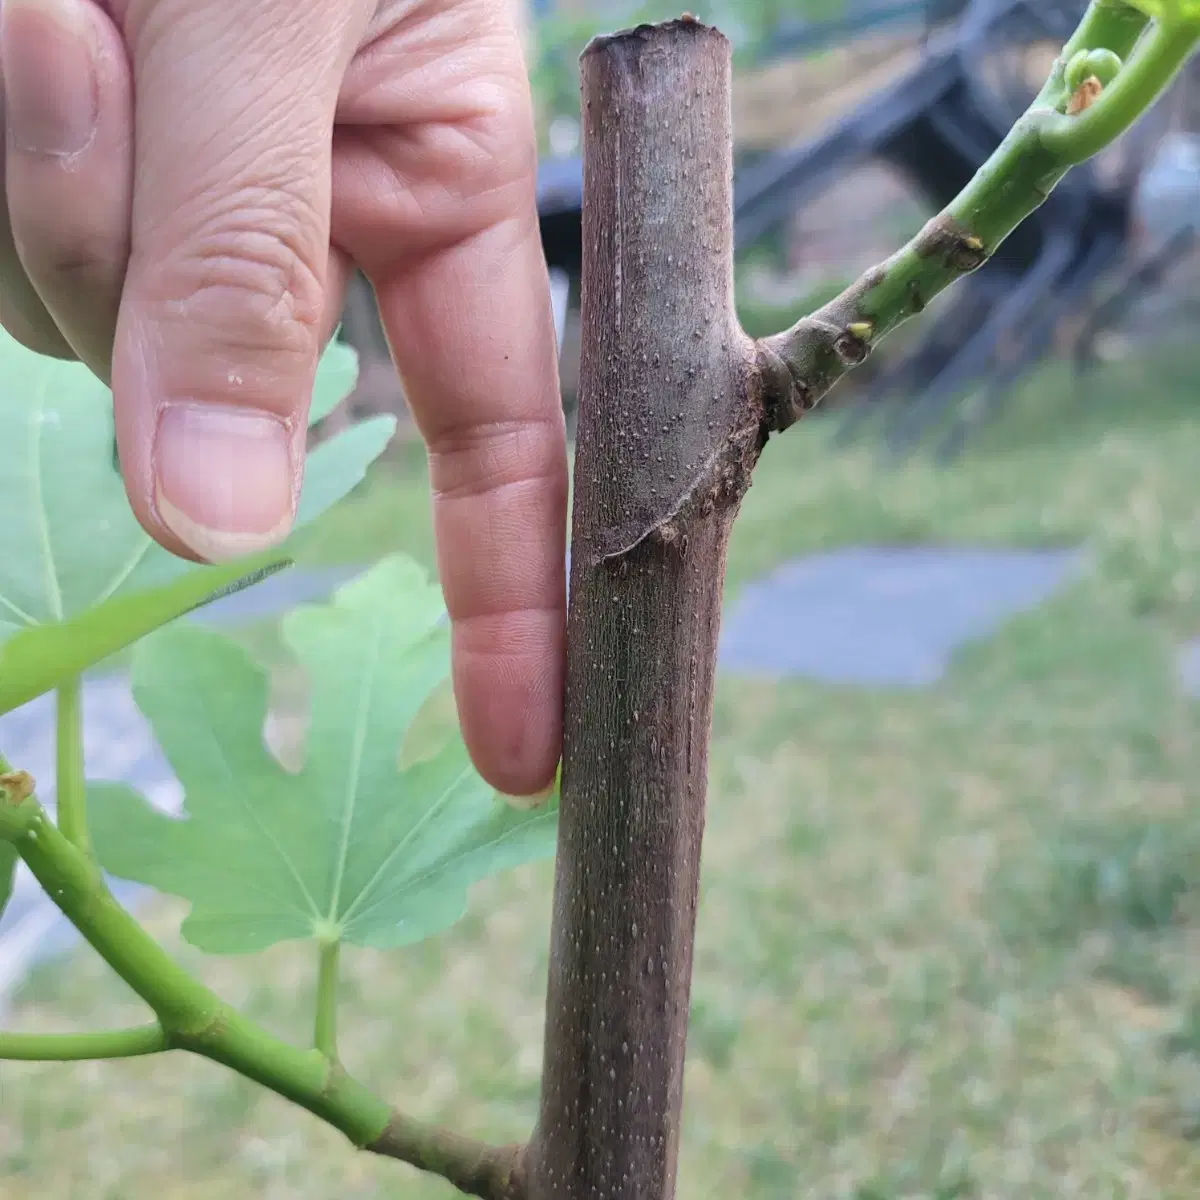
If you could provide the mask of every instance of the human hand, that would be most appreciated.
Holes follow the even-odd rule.
[[[535,211],[535,151],[529,90],[513,13],[495,0],[2,0],[0,50],[5,92],[7,222],[0,222],[0,320],[14,337],[38,352],[80,359],[113,385],[120,464],[139,522],[164,546],[187,557],[214,561],[273,545],[290,529],[302,471],[308,405],[318,356],[340,317],[347,279],[356,266],[371,280],[414,418],[428,445],[440,572],[453,627],[454,685],[464,736],[478,769],[493,786],[518,796],[550,784],[560,749],[565,613],[566,456],[553,324]]]

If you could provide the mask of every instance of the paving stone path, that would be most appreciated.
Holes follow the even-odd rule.
[[[958,646],[991,633],[1010,616],[1038,605],[1067,582],[1083,560],[1079,551],[998,551],[921,548],[862,548],[841,550],[789,564],[745,589],[726,616],[720,648],[721,669],[732,673],[805,677],[853,686],[918,688],[938,680]],[[113,675],[89,680],[85,689],[85,753],[91,778],[127,781],[165,810],[178,811],[181,791],[132,699],[126,678]],[[77,936],[22,868],[13,900],[0,922],[0,1009],[35,960],[72,945]],[[213,623],[239,623],[270,616],[298,603],[323,599],[355,571],[293,569],[217,603],[191,618]],[[35,775],[43,801],[53,806],[53,715],[51,698],[45,697],[0,718],[0,743],[9,759]],[[117,883],[118,897],[131,905],[143,898],[143,889]],[[1195,687],[1200,694],[1200,642],[1188,660]]]
[[[1177,662],[1177,671],[1182,690],[1189,696],[1200,699],[1200,639],[1186,642],[1179,651]]]
[[[806,678],[834,684],[919,688],[938,681],[957,648],[993,633],[1004,621],[1045,601],[1083,564],[1082,551],[1065,549],[1037,551],[910,547],[852,548],[837,550],[784,565],[765,578],[746,587],[723,623],[721,665],[734,673]]]

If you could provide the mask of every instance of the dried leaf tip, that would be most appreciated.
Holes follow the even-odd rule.
[[[1072,94],[1067,105],[1066,116],[1078,116],[1091,107],[1099,98],[1103,90],[1103,85],[1097,77],[1093,76],[1084,80]]]

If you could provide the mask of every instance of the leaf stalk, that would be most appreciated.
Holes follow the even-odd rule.
[[[56,690],[56,772],[57,824],[64,836],[82,853],[91,857],[86,811],[86,790],[83,733],[82,690],[82,675],[76,674],[65,679]]]
[[[112,1060],[146,1056],[166,1051],[171,1048],[169,1037],[160,1024],[152,1023],[123,1030],[71,1033],[26,1033],[0,1032],[0,1060],[16,1061],[61,1062]]]
[[[339,950],[341,944],[333,938],[319,941],[314,1042],[316,1050],[333,1063],[338,1061],[337,1040],[337,1022]]]

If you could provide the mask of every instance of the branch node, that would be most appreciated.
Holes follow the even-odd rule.
[[[194,1053],[205,1055],[209,1047],[220,1039],[228,1023],[228,1012],[224,1005],[220,1005],[213,1009],[207,1009],[190,1015],[196,1018],[194,1023],[190,1020],[185,1024],[179,1015],[169,1013],[170,1019],[160,1013],[160,1018],[172,1037],[176,1039],[179,1046]]]
[[[929,221],[918,236],[915,247],[918,256],[937,258],[949,269],[961,274],[971,273],[987,261],[988,254],[982,239],[972,233],[947,212],[943,212]]]
[[[35,780],[28,772],[21,770],[15,770],[0,774],[0,798],[9,805],[15,807],[35,794],[36,787]]]
[[[675,547],[682,553],[686,551],[687,538],[686,534],[682,533],[674,519],[668,519],[654,529],[651,537],[664,547]],[[703,501],[700,508],[703,509]]]
[[[786,360],[764,339],[756,343],[758,372],[761,385],[761,399],[764,411],[763,424],[765,432],[783,432],[815,406],[816,401],[809,386],[794,373]]]
[[[871,349],[868,339],[873,326],[868,322],[853,322],[834,339],[833,346],[834,350],[841,362],[847,366],[856,366],[865,361]]]
[[[35,783],[33,777],[25,771],[5,771],[0,774],[0,839],[14,845],[36,838],[38,829],[46,819],[45,813],[35,798]]]

